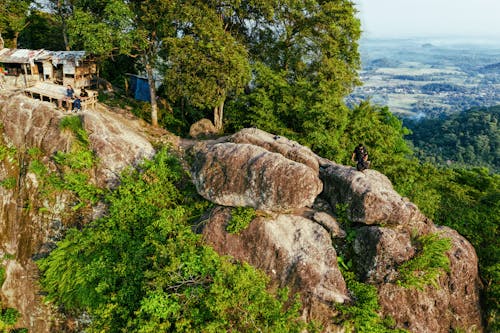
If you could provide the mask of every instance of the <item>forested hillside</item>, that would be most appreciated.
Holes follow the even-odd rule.
[[[496,172],[500,171],[500,128],[499,124],[500,112],[500,106],[486,108],[476,108],[438,118],[425,118],[418,120],[405,120],[405,124],[412,132],[407,138],[413,143],[416,156],[422,160],[441,165],[447,165],[469,167],[473,166],[480,167],[486,167]]]
[[[500,331],[500,238],[498,234],[500,199],[498,108],[472,110],[442,119],[430,119],[408,124],[413,134],[387,108],[364,102],[347,108],[343,100],[358,84],[360,26],[353,3],[347,0],[317,1],[274,0],[209,2],[203,1],[67,1],[49,0],[43,5],[31,0],[0,0],[0,30],[6,47],[86,50],[99,59],[99,76],[114,88],[100,93],[101,102],[111,107],[126,109],[155,126],[187,138],[191,124],[203,118],[212,120],[217,135],[229,134],[245,127],[254,127],[295,140],[322,156],[338,163],[349,165],[353,147],[363,142],[368,150],[373,168],[387,175],[399,193],[414,202],[434,223],[453,227],[473,244],[479,257],[479,266],[484,288],[484,319],[490,332]],[[154,160],[141,166],[143,174],[133,171],[124,174],[121,187],[114,192],[98,195],[81,184],[88,178],[73,176],[76,195],[87,209],[99,198],[111,207],[107,217],[70,230],[51,255],[39,262],[43,285],[51,301],[68,314],[88,314],[92,316],[91,330],[113,332],[203,331],[214,332],[231,328],[237,331],[298,332],[305,328],[315,331],[315,323],[304,323],[299,318],[298,305],[281,290],[267,294],[267,277],[247,266],[215,255],[191,230],[190,225],[201,219],[208,204],[193,192],[175,158],[162,150]],[[366,294],[351,310],[342,309],[348,326],[357,332],[398,332],[394,324],[377,317],[377,295],[351,270],[351,288]],[[142,74],[149,78],[152,103],[136,102],[126,92],[126,73]],[[94,162],[91,151],[75,152],[74,162]],[[0,161],[13,159],[12,147],[1,145]],[[7,188],[16,182],[11,179],[1,179],[0,186]],[[65,155],[54,161],[65,167]],[[157,90],[152,82],[160,79],[161,87]],[[35,37],[38,31],[46,32],[43,37]],[[414,148],[406,142],[408,138],[414,142]]]

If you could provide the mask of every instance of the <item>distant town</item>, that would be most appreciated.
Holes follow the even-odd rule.
[[[361,100],[370,99],[372,103],[389,107],[392,112],[403,117],[433,117],[477,107],[500,105],[500,44],[458,42],[449,40],[429,41],[418,39],[392,40],[384,39],[363,39],[359,42],[362,61],[360,77],[364,85],[357,88],[348,98],[348,104],[356,104]]]

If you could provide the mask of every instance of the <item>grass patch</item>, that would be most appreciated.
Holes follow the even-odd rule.
[[[404,263],[399,267],[398,271],[400,275],[397,284],[406,288],[414,288],[422,290],[427,286],[431,285],[438,289],[438,280],[442,273],[450,271],[450,262],[446,252],[451,249],[451,240],[448,238],[441,238],[437,233],[422,236],[417,239],[417,255]]]
[[[14,177],[9,177],[2,180],[0,180],[0,186],[4,187],[6,189],[10,190],[15,188],[17,184],[17,179]]]

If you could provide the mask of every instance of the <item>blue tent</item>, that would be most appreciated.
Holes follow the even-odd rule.
[[[138,76],[133,74],[129,74],[130,78],[130,88],[129,86],[130,92],[134,93],[134,98],[137,100],[150,102],[151,101],[150,97],[149,86],[147,78],[145,77]]]

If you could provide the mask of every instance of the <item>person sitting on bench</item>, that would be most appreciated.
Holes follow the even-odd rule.
[[[87,90],[86,92],[85,87],[82,87],[80,93],[80,98],[83,99],[89,96]]]
[[[81,101],[79,96],[76,96],[73,102],[73,112],[77,112],[81,111]]]
[[[66,101],[67,110],[71,112],[72,100],[74,97],[74,90],[72,86],[70,85],[68,85],[66,90],[66,94],[62,100],[59,100],[59,108],[62,108],[62,101]]]

